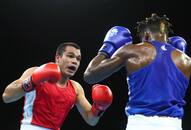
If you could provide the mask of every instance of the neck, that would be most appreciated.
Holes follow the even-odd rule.
[[[150,38],[150,40],[158,41],[163,43],[167,43],[167,35],[162,34],[164,35],[160,34],[158,35],[152,35]]]
[[[154,41],[158,41],[162,43],[167,43],[167,40],[165,39],[153,39]]]
[[[66,85],[66,84],[69,79],[69,78],[62,77],[62,79],[56,83],[62,86]]]

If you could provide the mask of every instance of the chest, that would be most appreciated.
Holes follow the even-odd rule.
[[[43,84],[36,89],[37,96],[36,99],[37,102],[41,102],[41,103],[43,102],[47,104],[49,106],[53,106],[51,107],[58,106],[58,104],[61,106],[70,106],[74,104],[76,100],[76,95],[75,91],[73,87],[68,85],[66,87],[62,88],[59,87],[55,84],[43,83],[45,84]]]

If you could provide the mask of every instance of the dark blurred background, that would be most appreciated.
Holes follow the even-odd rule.
[[[135,42],[140,42],[137,38],[135,29],[136,23],[154,12],[161,16],[161,15],[165,14],[170,18],[175,34],[185,38],[189,45],[187,52],[190,56],[190,48],[191,36],[190,38],[191,22],[191,10],[188,1],[184,0],[175,1],[159,0],[158,1],[150,0],[71,0],[1,0],[0,5],[0,39],[1,70],[0,93],[1,95],[8,84],[19,77],[27,68],[45,63],[54,60],[55,49],[60,42],[67,41],[73,41],[79,44],[82,50],[82,59],[81,66],[76,75],[72,79],[76,80],[83,85],[86,96],[91,103],[91,85],[86,84],[83,80],[83,73],[89,62],[97,53],[98,49],[101,47],[103,39],[107,31],[113,26],[118,25],[127,27],[131,30]],[[93,127],[89,126],[84,121],[75,107],[71,111],[62,127],[62,130],[72,129],[97,130],[104,130],[108,129],[117,130],[125,130],[127,120],[125,115],[124,108],[126,104],[128,91],[127,88],[124,70],[123,69],[101,82],[107,84],[112,89],[114,96],[114,100],[112,105],[104,114],[97,126]],[[22,114],[23,99],[9,104],[4,104],[1,97],[0,100],[0,115],[1,121],[0,126],[0,130],[19,130],[20,119],[22,118],[21,112]],[[188,103],[185,107],[185,115],[183,119],[183,130],[191,130],[191,91],[189,86],[185,99]]]

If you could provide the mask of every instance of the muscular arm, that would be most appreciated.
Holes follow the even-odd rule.
[[[125,62],[130,55],[130,52],[127,46],[131,46],[133,45],[129,45],[125,46],[116,51],[112,57],[108,59],[107,59],[105,55],[101,54],[99,54],[95,57],[92,60],[89,64],[84,74],[84,80],[90,84],[98,82],[102,80],[103,80],[108,77],[112,74],[117,71],[125,65]]]
[[[190,57],[189,64],[189,69],[191,75],[191,59]]]
[[[33,67],[33,68],[28,69],[24,72],[20,78],[16,80],[11,83],[6,87],[4,92],[2,96],[3,101],[6,103],[8,103],[13,102],[18,100],[24,96],[26,92],[22,89],[22,85],[21,87],[23,81],[31,75],[32,73],[36,68],[37,67]]]
[[[91,110],[92,106],[91,105],[88,101],[85,96],[84,91],[82,87],[79,83],[75,82],[72,83],[75,84],[75,85],[77,89],[77,100],[76,105],[78,110],[82,116],[83,118],[89,125],[94,126],[98,123],[100,117],[98,116],[94,116]]]

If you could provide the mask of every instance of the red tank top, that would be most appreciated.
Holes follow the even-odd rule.
[[[66,86],[62,88],[57,86],[57,84],[53,84],[46,82],[36,87],[34,91],[30,92],[25,95],[25,99],[23,117],[21,123],[26,124],[32,124],[47,128],[54,129],[59,129],[63,123],[68,113],[74,105],[76,101],[76,94],[73,86],[71,81],[69,79]]]

